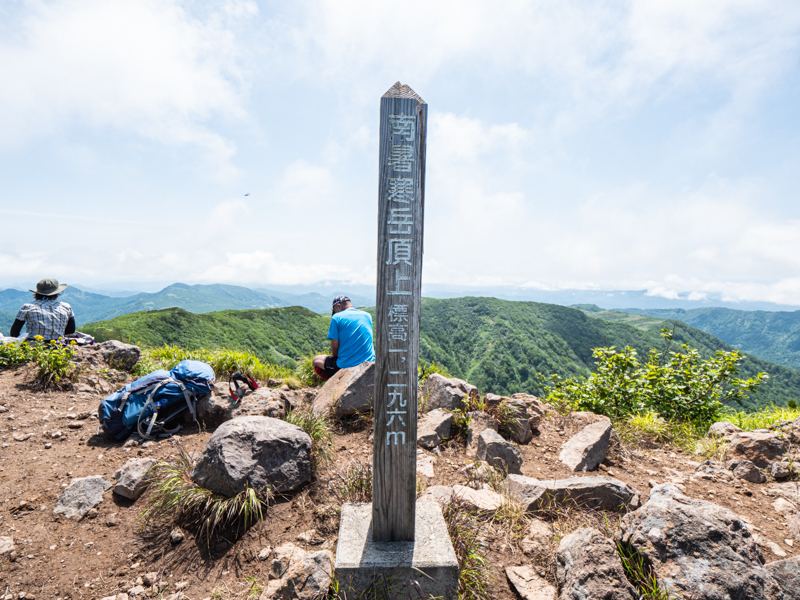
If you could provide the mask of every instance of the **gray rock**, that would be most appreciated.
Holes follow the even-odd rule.
[[[717,481],[725,483],[734,481],[734,477],[730,470],[724,468],[716,462],[708,460],[699,465],[691,476],[692,479],[701,479],[709,481]]]
[[[290,409],[290,404],[281,391],[264,387],[260,387],[245,396],[240,403],[235,404],[231,401],[226,384],[216,386],[213,394],[200,399],[197,405],[198,420],[208,429],[214,429],[223,423],[237,417],[244,416],[265,416],[282,419]]]
[[[601,534],[598,530],[590,528],[581,528],[564,537],[559,545],[556,559],[557,577],[560,589],[560,600],[636,600],[638,596],[626,577],[614,542]]]
[[[766,568],[784,592],[783,600],[800,600],[800,556],[795,556],[788,559],[766,563]]]
[[[290,492],[310,481],[312,477],[311,452],[311,438],[298,427],[277,419],[260,416],[247,416],[235,418],[221,425],[210,438],[206,448],[192,474],[192,479],[198,484],[224,496],[231,497],[242,491],[246,485],[256,488],[266,488],[275,493]]]
[[[434,457],[426,454],[422,451],[418,449],[417,456],[417,472],[427,478],[432,479],[435,474],[434,469],[435,461]]]
[[[789,517],[787,527],[789,533],[794,540],[800,541],[800,512]]]
[[[293,544],[287,543],[275,549],[270,575],[271,579],[261,596],[261,600],[317,600],[327,597],[327,593],[330,588],[333,568],[333,555],[328,551],[306,552]]]
[[[499,433],[508,439],[521,444],[527,444],[533,439],[533,430],[531,426],[531,420],[533,415],[529,413],[527,404],[522,398],[509,398],[502,401],[497,410],[501,416],[500,419]]]
[[[435,372],[427,377],[421,388],[422,406],[426,412],[438,408],[450,410],[460,409],[469,404],[476,403],[479,397],[477,388],[460,379],[454,378],[448,379]]]
[[[448,486],[440,485],[435,485],[427,488],[423,494],[419,497],[419,501],[434,501],[443,506],[449,503],[454,498],[458,498],[478,511],[490,512],[495,511],[501,507],[503,503],[503,497],[493,490],[485,486],[480,489],[476,489],[461,485]]]
[[[499,395],[492,393],[486,393],[484,397],[484,402],[489,409],[494,409],[498,407],[502,401],[507,400],[509,397]]]
[[[4,536],[0,536],[0,556],[4,556],[11,553],[15,551],[16,547],[14,541],[12,537]]]
[[[536,518],[532,518],[529,523],[528,532],[520,543],[523,551],[526,555],[544,557],[549,557],[553,554],[550,550],[550,546],[555,537],[552,526],[547,522]]]
[[[707,435],[709,437],[729,438],[735,434],[742,431],[739,427],[727,421],[720,421],[712,424],[709,428]]]
[[[526,476],[511,474],[505,479],[509,496],[523,504],[528,512],[532,512],[557,506],[572,505],[592,509],[612,511],[624,511],[639,504],[638,494],[624,482],[608,477],[575,477],[559,480],[540,480]]]
[[[775,480],[780,481],[797,478],[800,473],[796,464],[792,461],[785,461],[775,462],[771,463],[769,468],[770,474]]]
[[[534,431],[537,431],[542,421],[548,412],[552,410],[547,404],[534,395],[523,393],[516,393],[511,396],[512,400],[521,401],[526,405],[527,411],[530,416],[529,424]]]
[[[102,502],[104,491],[111,487],[110,483],[100,476],[90,476],[72,479],[69,485],[63,491],[58,500],[53,512],[71,519],[80,520],[93,508]]]
[[[497,423],[488,413],[481,411],[472,411],[468,413],[469,421],[466,433],[466,452],[467,456],[473,457],[477,455],[477,444],[478,436],[486,429],[490,429],[497,430]]]
[[[748,525],[730,510],[712,503],[687,497],[671,484],[654,486],[647,502],[637,510],[624,516],[622,522],[622,541],[632,545],[649,561],[662,588],[677,598],[699,598],[713,600],[736,598],[780,600],[781,594],[777,585],[763,565],[762,557]]]
[[[128,461],[115,473],[114,477],[116,482],[113,488],[113,493],[131,500],[136,500],[143,494],[146,489],[148,484],[147,475],[152,466],[156,463],[156,460],[151,458],[136,458]]]
[[[763,483],[767,480],[764,474],[755,464],[748,460],[735,460],[730,462],[729,460],[728,467],[733,473],[735,477],[753,483]]]
[[[130,372],[138,362],[141,354],[140,350],[137,346],[125,343],[115,340],[109,340],[97,345],[102,354],[103,358],[109,367],[120,370]]]
[[[729,451],[733,457],[742,458],[749,460],[759,467],[764,468],[768,467],[770,463],[782,456],[788,450],[788,444],[786,440],[780,437],[775,433],[767,431],[757,430],[758,431],[740,432],[731,436]]]
[[[522,458],[520,452],[514,445],[507,441],[497,432],[491,429],[486,429],[478,436],[477,451],[477,457],[481,460],[485,461],[494,467],[505,473],[521,473]]]
[[[606,416],[596,422],[588,425],[572,437],[562,446],[558,459],[574,471],[593,471],[606,459],[612,431],[611,421]]]
[[[556,600],[557,592],[555,588],[546,580],[538,575],[532,567],[525,565],[521,566],[506,567],[506,575],[513,589],[522,600]]]
[[[450,412],[440,409],[435,409],[421,416],[418,422],[418,427],[417,442],[419,446],[428,449],[432,449],[438,446],[443,441],[450,438],[452,434],[453,420],[453,416]]]
[[[375,374],[374,363],[367,362],[355,367],[340,370],[321,387],[312,404],[312,412],[318,416],[331,416],[339,419],[359,414],[364,414],[372,412],[374,394]]]

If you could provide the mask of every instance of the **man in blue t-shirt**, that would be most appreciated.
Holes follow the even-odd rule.
[[[313,363],[315,371],[320,378],[327,380],[340,369],[353,367],[367,361],[375,362],[375,353],[373,345],[373,327],[371,315],[366,312],[353,308],[350,298],[346,296],[337,296],[332,302],[332,318],[327,337],[331,340],[331,355],[319,355],[315,357]]]

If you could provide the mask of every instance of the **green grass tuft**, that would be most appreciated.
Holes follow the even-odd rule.
[[[148,473],[149,485],[145,507],[140,516],[145,529],[160,529],[176,524],[194,532],[197,539],[210,548],[220,535],[232,531],[236,534],[245,531],[255,523],[263,519],[270,497],[268,490],[257,490],[248,486],[237,495],[229,498],[216,494],[191,480],[192,460],[182,449],[175,462],[158,462]]]
[[[489,589],[489,574],[485,558],[482,552],[479,536],[482,526],[482,522],[471,506],[461,499],[455,497],[443,507],[443,514],[460,568],[459,577],[458,596],[459,600],[487,600],[491,597]]]
[[[670,600],[669,594],[661,588],[649,562],[635,547],[628,543],[618,542],[617,549],[627,578],[636,589],[641,600]]]
[[[316,469],[327,463],[332,459],[332,434],[329,423],[325,417],[315,415],[309,410],[292,410],[287,413],[285,417],[285,421],[297,426],[310,436],[312,443],[312,457]]]
[[[800,417],[800,408],[787,406],[780,406],[770,405],[753,412],[737,411],[730,411],[726,412],[721,415],[721,420],[725,420],[730,422],[744,430],[765,429],[785,421],[792,421]]]

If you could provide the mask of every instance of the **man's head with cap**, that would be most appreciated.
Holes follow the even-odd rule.
[[[341,295],[334,298],[332,302],[332,315],[345,309],[351,306],[351,299],[347,296]]]

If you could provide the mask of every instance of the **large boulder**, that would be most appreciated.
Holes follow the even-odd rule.
[[[365,414],[371,412],[373,408],[375,377],[374,363],[366,362],[354,367],[341,369],[328,380],[320,389],[312,405],[312,412],[317,416],[331,416],[339,419],[359,414]]]
[[[757,466],[763,468],[768,467],[770,463],[779,458],[786,452],[789,446],[787,441],[774,432],[759,430],[735,433],[731,436],[729,451],[733,457],[746,459],[751,461]]]
[[[779,588],[763,564],[762,556],[747,524],[730,510],[712,503],[687,497],[673,484],[663,484],[654,487],[647,502],[639,509],[624,516],[622,522],[622,541],[631,545],[649,561],[661,587],[673,597],[712,600],[739,598],[751,600],[779,600],[782,596]]]
[[[72,479],[70,483],[64,490],[60,496],[54,509],[54,514],[61,515],[74,520],[80,520],[93,508],[102,502],[104,492],[112,485],[101,476],[89,476],[85,477]]]
[[[97,345],[106,363],[111,368],[130,372],[138,362],[141,355],[141,351],[137,346],[125,343],[115,340],[109,340]]]
[[[511,443],[506,440],[497,432],[492,429],[487,428],[478,436],[477,449],[477,458],[484,461],[504,473],[521,473],[522,457],[518,449]]]
[[[478,388],[460,379],[454,378],[446,378],[436,372],[428,376],[422,385],[421,390],[422,400],[420,404],[422,411],[428,411],[439,408],[450,410],[461,409],[467,405],[476,403],[478,399]]]
[[[441,409],[435,409],[423,415],[418,421],[417,442],[420,447],[428,449],[432,449],[438,446],[444,441],[451,437],[454,420],[452,413]]]
[[[298,488],[312,479],[311,438],[298,427],[281,420],[262,416],[245,416],[235,418],[221,425],[210,438],[204,452],[192,473],[192,478],[197,484],[224,496],[231,497],[244,490],[247,485],[254,488],[266,488],[275,493],[289,492]]]
[[[134,501],[142,495],[148,486],[147,476],[149,471],[157,461],[152,458],[136,458],[128,461],[119,469],[116,472],[114,476],[116,482],[112,490],[114,494]]]
[[[728,467],[733,473],[735,477],[753,483],[763,483],[766,481],[766,477],[762,471],[752,462],[748,460],[734,460],[728,462]]]
[[[626,576],[614,542],[602,535],[601,531],[591,528],[581,528],[564,537],[560,542],[556,559],[557,577],[560,589],[559,600],[636,600],[638,596]]]
[[[611,437],[612,429],[611,420],[607,417],[603,417],[597,421],[586,426],[573,436],[562,446],[558,459],[574,471],[594,471],[606,457]]]
[[[333,568],[333,555],[326,550],[307,552],[289,542],[280,546],[274,550],[269,576],[271,580],[260,597],[263,600],[318,600],[327,596],[331,583]]]
[[[631,507],[638,506],[639,500],[637,493],[624,482],[608,477],[575,477],[559,480],[540,480],[530,477],[510,473],[506,479],[506,485],[509,496],[521,503],[530,512],[566,505],[577,506],[591,509],[623,512]]]
[[[766,564],[766,568],[784,592],[783,600],[800,600],[800,556],[795,556],[787,559],[771,562]]]
[[[517,594],[523,600],[556,600],[557,592],[555,588],[546,580],[537,574],[533,568],[524,564],[523,566],[514,566],[506,568],[506,574],[510,584]]]

